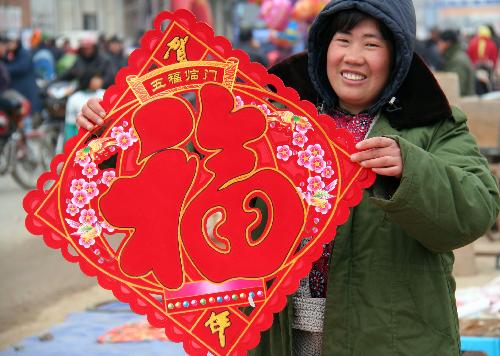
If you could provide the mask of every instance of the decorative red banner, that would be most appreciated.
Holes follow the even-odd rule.
[[[333,239],[337,226],[348,220],[349,208],[360,202],[363,189],[374,182],[374,174],[349,161],[355,142],[345,130],[336,129],[331,117],[318,114],[313,104],[300,100],[296,92],[256,63],[251,63],[244,52],[233,49],[224,37],[215,37],[211,28],[196,21],[189,11],[180,10],[174,13],[162,12],[155,20],[154,29],[146,33],[139,48],[130,55],[128,67],[118,73],[115,85],[107,90],[103,102],[107,115],[105,128],[92,133],[82,132],[65,146],[65,152],[54,159],[50,171],[40,177],[37,189],[26,196],[24,206],[27,213],[26,226],[34,234],[43,235],[47,246],[60,249],[67,261],[79,263],[83,273],[96,277],[102,287],[112,290],[117,298],[130,304],[135,313],[146,314],[153,327],[164,328],[169,340],[182,343],[189,354],[241,354],[257,345],[262,331],[270,327],[275,313],[283,309],[287,300],[321,254],[324,245]]]

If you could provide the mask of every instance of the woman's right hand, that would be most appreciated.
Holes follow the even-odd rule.
[[[100,104],[100,99],[96,98],[91,98],[86,102],[77,116],[76,122],[78,126],[82,127],[89,131],[95,128],[96,125],[103,125],[106,114],[103,108]]]

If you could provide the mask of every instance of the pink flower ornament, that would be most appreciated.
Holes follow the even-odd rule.
[[[82,224],[90,225],[94,224],[97,220],[97,218],[93,209],[83,209],[80,213],[79,222]]]
[[[97,188],[97,183],[95,182],[85,182],[83,188],[86,192],[90,200],[91,199],[95,197],[99,194],[99,190]]]
[[[79,212],[79,208],[74,204],[71,203],[67,205],[67,207],[66,212],[72,216],[74,216]]]
[[[294,132],[293,135],[292,143],[297,146],[301,147],[301,148],[307,143],[308,139],[306,135],[300,132]]]
[[[71,199],[71,203],[73,203],[76,207],[81,208],[83,208],[90,200],[87,194],[84,190],[80,190],[75,192],[73,198]]]
[[[74,194],[75,192],[83,190],[86,183],[87,182],[83,179],[73,179],[71,183],[70,190],[70,192]]]
[[[313,193],[325,187],[325,184],[320,176],[316,176],[312,177],[309,177],[307,180],[308,185],[307,188],[308,191]]]
[[[236,96],[235,98],[236,102],[236,108],[240,108],[240,107],[244,106],[244,103],[241,97],[240,96]]]
[[[324,178],[331,178],[333,176],[334,172],[334,171],[331,166],[326,166],[321,173],[321,176]]]
[[[84,166],[82,170],[82,174],[86,176],[86,177],[90,179],[91,178],[98,174],[98,171],[97,166],[94,162],[90,162]]]
[[[324,155],[324,151],[321,146],[320,144],[315,144],[313,145],[309,145],[306,150],[310,152],[313,157],[321,156],[322,158]]]
[[[306,134],[308,130],[312,129],[312,125],[307,121],[303,120],[296,123],[295,128],[296,131],[301,133]]]
[[[308,151],[300,151],[298,154],[298,158],[297,162],[299,166],[302,166],[306,168],[310,168],[310,165],[312,157],[311,153]]]
[[[321,173],[326,167],[326,163],[321,156],[313,156],[311,160],[310,161],[310,169],[317,173]]]
[[[78,164],[83,167],[91,161],[91,159],[89,155],[81,149],[82,150],[77,151],[75,157],[74,162]]]
[[[101,181],[101,182],[109,187],[114,179],[116,178],[116,174],[114,170],[106,170],[108,171],[104,171]]]
[[[284,145],[282,146],[278,146],[277,149],[277,158],[284,161],[288,161],[288,160],[292,155],[292,151],[288,145]]]
[[[331,204],[327,201],[325,200],[323,204],[316,206],[315,207],[315,211],[324,215],[328,213],[328,212],[331,208]]]
[[[115,138],[116,139],[119,134],[124,133],[124,128],[121,126],[116,126],[112,128],[111,137]]]
[[[118,134],[116,138],[117,144],[121,149],[125,150],[129,147],[133,145],[134,142],[132,136],[129,132],[123,132],[119,134]]]
[[[95,244],[95,239],[90,238],[80,237],[79,242],[80,245],[86,248],[88,248],[93,245]]]

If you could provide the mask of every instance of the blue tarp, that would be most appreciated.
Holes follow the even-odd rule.
[[[113,328],[129,323],[145,320],[144,316],[137,315],[130,310],[127,304],[117,302],[109,303],[90,311],[70,314],[65,322],[52,328],[48,332],[54,337],[46,341],[41,341],[38,336],[29,337],[15,345],[0,353],[0,356],[21,356],[25,355],[42,356],[87,356],[91,355],[114,356],[144,356],[148,355],[171,356],[186,355],[181,344],[170,342],[154,341],[119,343],[107,343],[101,344],[97,342],[97,338]]]

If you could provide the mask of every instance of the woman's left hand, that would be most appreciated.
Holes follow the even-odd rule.
[[[358,142],[356,148],[361,151],[351,155],[351,160],[354,162],[358,162],[362,167],[372,169],[372,171],[380,175],[388,176],[392,176],[400,179],[403,171],[403,162],[400,148],[397,142],[393,139],[385,137],[374,137]]]

